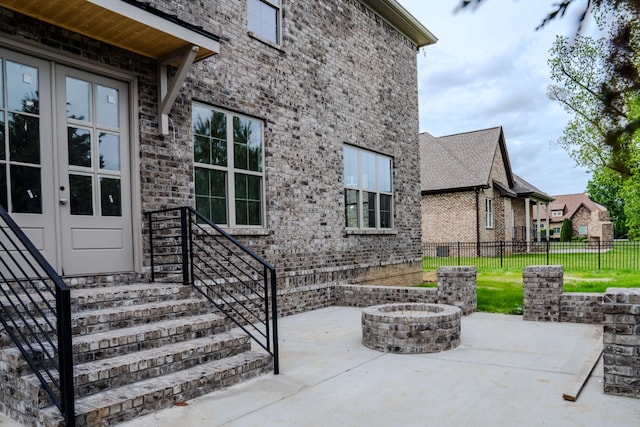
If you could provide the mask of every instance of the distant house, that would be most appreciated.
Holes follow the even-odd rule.
[[[553,196],[554,200],[549,206],[549,228],[552,239],[559,239],[562,224],[565,219],[571,219],[573,228],[573,237],[585,237],[591,242],[599,241],[603,242],[612,241],[614,236],[613,231],[613,226],[607,208],[591,200],[586,192],[579,194],[573,194]],[[539,216],[547,218],[546,205],[541,211]],[[538,216],[534,215],[533,220],[536,221]]]
[[[487,129],[440,137],[435,137],[425,132],[420,135],[422,243],[457,242],[533,241],[534,237],[532,225],[532,211],[538,212],[541,205],[549,204],[552,198],[512,172],[502,127]]]

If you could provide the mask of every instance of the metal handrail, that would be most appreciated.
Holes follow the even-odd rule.
[[[279,374],[279,360],[277,318],[276,270],[272,265],[193,208],[189,207],[179,207],[145,212],[151,261],[151,278],[153,282],[159,274],[181,276],[183,284],[192,286],[222,313],[244,331],[259,345],[273,357],[275,374]]]
[[[72,340],[70,290],[64,282],[2,206],[0,206],[0,217],[5,222],[0,227],[1,232],[0,239],[0,322],[64,418],[67,427],[75,427],[75,401],[73,381]]]

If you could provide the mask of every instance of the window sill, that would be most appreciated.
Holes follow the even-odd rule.
[[[279,51],[284,53],[284,51],[282,48],[281,44],[278,44],[266,39],[255,33],[250,31],[247,32],[247,33],[249,37],[259,42]]]
[[[345,236],[354,235],[397,235],[399,231],[392,229],[345,229],[344,232]]]
[[[219,225],[219,228],[230,235],[234,237],[241,236],[267,236],[271,234],[271,230],[264,228],[227,228]],[[202,225],[202,230],[213,230],[212,228],[206,225]]]

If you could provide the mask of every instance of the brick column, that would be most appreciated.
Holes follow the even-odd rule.
[[[477,311],[477,301],[476,280],[477,270],[475,266],[463,266],[459,267],[441,267],[437,270],[438,290],[438,303],[452,305],[459,307],[464,315],[467,315]]]
[[[523,320],[544,321],[549,321],[560,322],[560,304],[563,287],[563,266],[532,266],[526,267],[523,271],[524,301],[523,308]]]
[[[603,340],[604,350],[603,354],[604,366],[604,393],[631,397],[640,398],[640,289],[634,288],[608,288],[605,294],[603,307],[604,317],[604,331]]]

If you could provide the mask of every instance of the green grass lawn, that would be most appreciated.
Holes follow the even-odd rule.
[[[522,269],[493,269],[479,268],[476,282],[478,311],[497,313],[521,314],[523,303],[523,290]],[[603,292],[612,287],[640,287],[640,271],[632,270],[592,270],[594,271],[564,272],[564,292]]]

